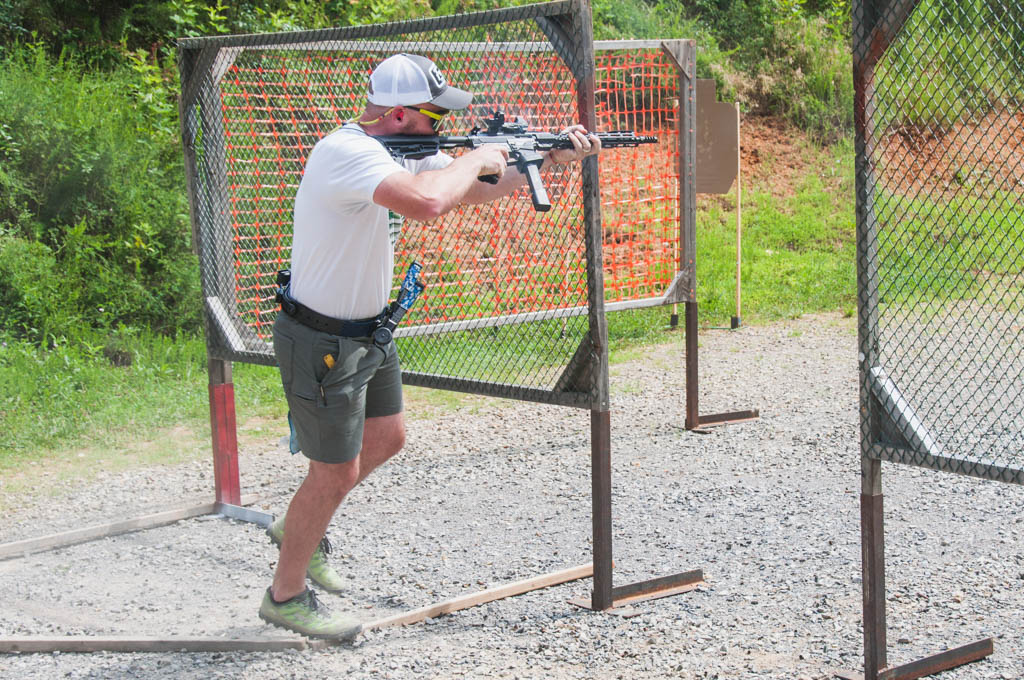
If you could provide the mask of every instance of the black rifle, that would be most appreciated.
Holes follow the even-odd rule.
[[[510,164],[516,167],[527,178],[534,207],[538,211],[548,211],[551,205],[539,172],[543,159],[541,153],[554,149],[574,148],[568,135],[527,130],[526,124],[522,122],[506,123],[504,113],[495,110],[493,117],[485,119],[487,129],[474,128],[467,136],[429,136],[401,135],[376,137],[396,159],[422,159],[433,155],[439,151],[458,148],[478,148],[485,144],[503,144],[508,148]],[[631,130],[595,133],[600,140],[602,148],[633,147],[657,142],[657,136],[637,136]],[[498,182],[498,175],[483,175],[479,179],[493,184]]]

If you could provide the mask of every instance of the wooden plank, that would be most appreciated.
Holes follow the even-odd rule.
[[[698,415],[698,424],[702,427],[711,427],[730,424],[735,424],[759,419],[759,409],[748,410],[702,415]]]
[[[589,564],[567,569],[458,597],[364,624],[363,630],[372,630],[394,626],[407,625],[500,599],[575,580],[591,577],[593,573],[593,565]]]
[[[116,652],[210,652],[303,650],[309,648],[309,641],[302,637],[265,637],[243,638],[189,637],[169,638],[117,636],[73,636],[51,637],[29,636],[0,637],[0,653],[51,653],[56,652],[69,653]]]
[[[216,513],[218,503],[207,503],[198,505],[184,505],[148,515],[106,524],[102,524],[40,537],[0,545],[0,560],[22,556],[30,553],[55,549],[93,540],[169,524],[185,519]],[[247,505],[255,502],[259,497],[251,494],[242,498],[242,505]]]

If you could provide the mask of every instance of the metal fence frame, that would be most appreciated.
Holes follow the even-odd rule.
[[[232,263],[206,254],[229,250],[229,193],[224,178],[227,167],[223,145],[224,126],[216,111],[221,92],[220,83],[242,50],[269,50],[285,45],[299,50],[326,46],[337,49],[378,51],[391,48],[355,40],[356,31],[323,31],[260,37],[256,45],[252,36],[182,40],[182,122],[193,209],[194,241],[200,249],[207,329],[211,356],[223,360],[275,365],[270,345],[248,327],[237,311]],[[687,342],[686,363],[687,381],[685,427],[690,430],[758,417],[757,410],[703,415],[699,413],[696,277],[696,177],[695,159],[697,121],[693,88],[695,53],[694,41],[678,40],[594,41],[594,53],[627,49],[660,51],[678,74],[678,112],[675,135],[678,142],[678,254],[674,278],[659,295],[605,303],[604,312],[683,303]],[[588,395],[563,389],[578,381],[576,373],[590,368],[579,365],[589,354],[583,346],[559,385],[554,391],[524,390],[405,369],[402,379],[408,384],[585,407],[589,401]],[[590,314],[594,308],[590,304],[559,309],[427,324],[407,321],[395,334],[398,339],[529,322],[538,319],[567,318]],[[550,43],[458,43],[459,52],[485,51],[552,52]],[[195,138],[201,128],[210,145],[208,162],[214,169],[203,182],[196,182]],[[415,43],[419,49],[438,48],[438,43]],[[269,288],[273,272],[267,273],[264,287]],[[431,23],[416,22],[426,31]],[[672,326],[676,327],[677,315],[672,314]],[[204,192],[202,202],[194,197]]]
[[[352,39],[314,40],[314,34],[286,34],[288,42],[259,37],[269,42],[241,47],[235,45],[247,37],[237,36],[227,42],[217,38],[199,38],[182,40],[182,78],[187,81],[182,98],[182,127],[191,127],[184,134],[193,209],[193,240],[202,251],[225,252],[231,248],[226,239],[230,229],[216,229],[230,212],[224,169],[223,125],[217,113],[217,97],[222,93],[219,85],[241,50],[270,50],[284,46],[299,49],[333,48],[374,53],[398,48],[442,49],[443,43],[361,43]],[[604,303],[604,312],[696,301],[695,232],[695,168],[691,157],[695,143],[693,99],[682,97],[693,75],[684,69],[688,51],[696,50],[692,40],[622,40],[593,42],[594,53],[622,50],[655,50],[662,53],[679,74],[680,110],[675,133],[681,146],[677,168],[680,198],[677,209],[679,249],[674,277],[661,293],[652,296]],[[201,255],[206,317],[211,326],[213,355],[220,359],[276,366],[271,345],[245,326],[236,309],[233,262],[217,257],[205,257]],[[395,331],[396,338],[418,337],[549,319],[588,316],[590,304],[548,311],[530,312],[423,324],[412,318]],[[530,43],[458,43],[458,52],[552,52],[552,44]],[[217,169],[201,182],[196,181],[195,145],[200,128],[208,139],[208,164]],[[433,377],[406,370],[405,377],[418,385],[433,378],[432,386],[459,389],[458,383],[441,384]],[[210,64],[210,79],[197,89],[193,82],[203,79],[202,62]],[[271,286],[273,272],[266,273],[266,288]],[[215,54],[200,58],[202,51],[215,50]],[[194,199],[202,193],[204,201]],[[469,391],[479,391],[474,384]]]
[[[461,27],[533,18],[576,78],[579,121],[595,130],[594,53],[589,4],[584,0],[564,0],[509,9],[396,23],[270,35],[188,39],[180,42],[182,83],[181,124],[194,234],[201,262],[218,259],[201,257],[204,251],[230,248],[230,243],[205,238],[210,226],[227,220],[227,192],[223,184],[224,155],[216,77],[232,57],[230,50],[255,43],[284,46],[439,30],[455,22]],[[582,165],[582,196],[585,231],[588,330],[553,391],[427,375],[403,374],[404,383],[591,409],[594,584],[591,600],[576,603],[599,610],[643,599],[687,591],[702,581],[700,569],[627,586],[612,587],[611,469],[607,331],[604,301],[601,228],[597,158],[587,158]],[[208,362],[216,496],[222,507],[240,503],[231,364],[235,360],[274,364],[254,342],[254,334],[238,322],[231,305],[233,286],[231,272],[203,267],[202,278],[207,307]],[[678,67],[680,88],[680,214],[681,270],[665,295],[655,301],[641,301],[638,306],[685,301],[688,315],[687,344],[692,347],[694,387],[696,383],[695,220],[694,180],[695,44],[691,39],[659,43]],[[197,163],[196,142],[201,134],[207,165],[205,172]]]
[[[886,279],[901,272],[880,251],[888,244],[882,237],[895,232],[906,218],[888,213],[879,207],[889,181],[881,162],[880,137],[886,115],[892,119],[884,94],[879,91],[878,71],[916,11],[926,4],[923,0],[855,0],[853,7],[853,62],[855,91],[857,264],[858,270],[861,463],[861,516],[864,632],[864,678],[868,680],[922,677],[989,656],[994,648],[990,637],[898,666],[889,666],[887,660],[883,509],[881,466],[883,461],[1005,482],[1024,483],[1024,469],[1019,465],[979,458],[977,451],[946,445],[935,428],[935,414],[925,414],[936,395],[908,382],[900,372],[886,371],[886,353],[912,356],[902,343],[913,331],[905,328],[901,337],[892,318],[895,301],[883,299],[882,289],[894,297]],[[987,421],[983,416],[967,422],[968,407],[951,407],[966,425]],[[958,385],[959,393],[940,396],[955,405],[970,386]],[[1020,100],[1003,105],[1021,110]],[[947,102],[956,116],[956,102]],[[907,204],[917,196],[903,196]],[[960,29],[955,23],[946,29]],[[916,304],[912,297],[905,305]]]

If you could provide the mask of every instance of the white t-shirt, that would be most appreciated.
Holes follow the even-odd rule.
[[[395,172],[419,172],[445,168],[453,158],[440,153],[425,159],[396,162],[380,142],[367,135],[358,124],[347,124],[319,141],[309,155],[294,204],[294,231],[291,260],[291,293],[296,300],[319,313],[338,319],[360,319],[377,315],[389,301],[394,265],[394,243],[400,228],[392,230],[389,225],[389,211],[371,200],[380,182]]]

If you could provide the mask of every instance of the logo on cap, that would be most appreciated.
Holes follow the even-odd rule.
[[[430,64],[429,76],[438,90],[443,89],[446,85],[446,80],[435,64]]]
[[[437,66],[429,59],[423,56],[400,53],[386,59],[377,66],[370,75],[369,90],[369,102],[382,106],[408,106],[420,103],[429,102],[448,110],[459,110],[467,108],[472,100],[472,93],[450,86]]]

